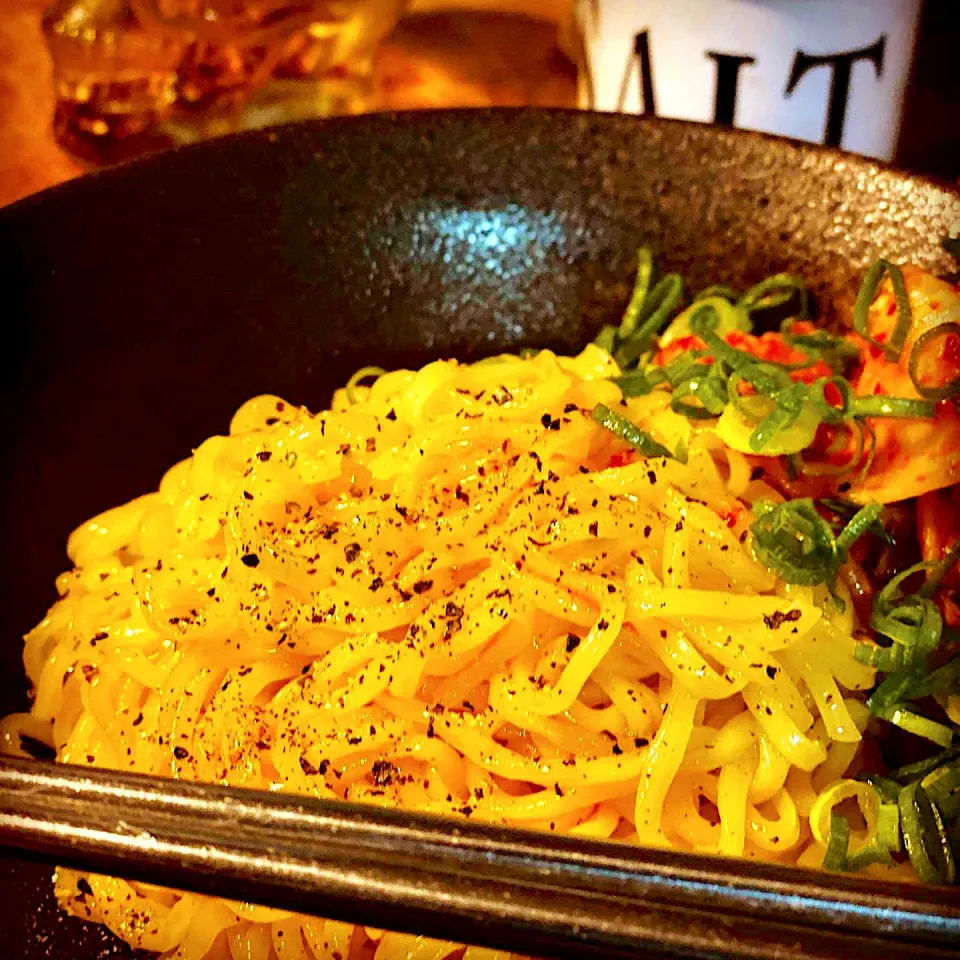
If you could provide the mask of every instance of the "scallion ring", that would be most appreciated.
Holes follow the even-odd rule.
[[[360,401],[357,396],[356,389],[363,380],[374,378],[374,381],[387,372],[385,369],[377,366],[367,366],[359,369],[349,379],[345,387],[346,396],[349,403],[354,404]]]
[[[960,324],[951,321],[943,323],[924,332],[913,345],[908,364],[908,371],[914,387],[921,396],[930,401],[939,401],[960,394],[960,376],[938,386],[922,383],[920,369],[924,353],[932,343],[950,336],[960,337]]]
[[[884,259],[880,259],[869,268],[864,277],[854,306],[853,321],[855,329],[866,340],[879,348],[892,360],[897,360],[901,354],[912,320],[912,312],[901,269],[896,265]],[[872,336],[869,329],[869,311],[875,299],[884,274],[889,274],[896,302],[897,320],[889,339],[884,342],[879,341]]]
[[[911,783],[904,787],[898,799],[904,843],[911,862],[921,881],[933,884],[952,884],[956,876],[955,863],[941,814],[918,783]]]

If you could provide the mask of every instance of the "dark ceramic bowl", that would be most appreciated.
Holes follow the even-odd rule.
[[[109,506],[155,487],[163,470],[207,436],[224,430],[235,407],[255,393],[270,392],[316,407],[360,364],[417,365],[440,354],[472,357],[527,345],[575,348],[624,308],[637,246],[650,245],[663,265],[682,272],[692,290],[720,281],[742,287],[780,270],[800,274],[827,308],[852,301],[863,267],[881,254],[943,273],[956,269],[939,240],[960,233],[960,193],[856,158],[774,138],[683,123],[603,115],[513,110],[424,113],[310,123],[203,144],[74,182],[0,211],[0,280],[4,342],[0,355],[5,465],[0,503],[0,714],[25,707],[20,636],[40,619],[53,597],[53,579],[66,565],[64,542],[72,527]],[[98,930],[58,916],[50,893],[49,870],[0,857],[1,960],[130,956]]]

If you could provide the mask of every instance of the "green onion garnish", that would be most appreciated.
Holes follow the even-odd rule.
[[[951,745],[953,738],[953,731],[950,727],[926,717],[907,707],[898,704],[894,704],[874,711],[875,715],[899,727],[907,732],[931,741],[942,747],[947,747]]]
[[[648,458],[661,457],[676,459],[674,453],[658,442],[647,432],[637,427],[627,419],[603,404],[597,404],[592,413],[592,417],[596,422],[619,438],[632,445],[643,456]]]
[[[608,324],[603,326],[598,333],[593,342],[594,344],[612,355],[616,347],[617,327]]]
[[[939,401],[957,395],[960,391],[960,376],[940,385],[932,385],[926,384],[921,381],[919,368],[925,351],[933,341],[950,336],[960,336],[960,324],[951,321],[943,323],[924,332],[916,341],[911,352],[908,365],[909,374],[914,387],[921,396],[931,401]]]
[[[860,417],[907,418],[934,418],[936,410],[934,401],[895,397],[880,396],[854,397],[851,402],[850,407],[851,416]]]
[[[787,274],[776,274],[754,285],[737,301],[737,305],[748,311],[764,310],[782,306],[795,297],[799,298],[800,306],[797,314],[804,319],[810,315],[808,290],[802,280]]]
[[[679,274],[666,274],[645,297],[636,315],[631,318],[631,323],[637,324],[628,339],[623,339],[620,346],[615,352],[614,357],[620,367],[624,368],[638,359],[649,347],[655,335],[667,321],[682,299],[682,281]]]
[[[952,763],[944,764],[925,776],[921,782],[921,785],[931,800],[946,819],[952,819],[960,814],[960,760]]]
[[[839,536],[835,537],[831,525],[819,514],[812,499],[799,499],[782,503],[757,512],[758,516],[751,528],[754,548],[759,558],[782,580],[797,585],[833,584],[851,546],[876,523],[882,512],[881,505],[869,505],[858,511],[845,526]]]
[[[640,248],[637,253],[637,272],[630,300],[626,308],[617,333],[620,339],[626,340],[633,336],[640,322],[640,315],[649,291],[653,268],[653,259],[649,248]]]
[[[843,871],[846,867],[850,836],[850,824],[846,817],[834,812],[831,816],[831,826],[827,849],[822,864],[823,869],[833,871]]]
[[[694,302],[715,297],[723,298],[732,304],[738,300],[738,294],[734,289],[726,285],[720,284],[715,284],[708,287],[698,293],[694,298]]]
[[[372,378],[374,381],[388,371],[378,366],[366,366],[356,371],[349,379],[345,387],[346,396],[349,403],[354,404],[358,402],[358,398],[356,392],[356,388],[363,381]]]
[[[960,747],[952,747],[936,754],[917,762],[902,766],[893,770],[888,774],[889,778],[904,786],[915,780],[921,780],[935,770],[944,765],[960,759]]]
[[[910,328],[912,317],[911,307],[900,267],[884,259],[880,259],[869,268],[864,277],[854,306],[853,321],[855,329],[866,340],[879,348],[892,360],[898,360]],[[875,298],[885,273],[889,275],[895,296],[897,311],[897,322],[887,342],[880,342],[873,338],[869,330],[869,310]]]
[[[922,882],[934,884],[953,884],[956,874],[954,859],[941,814],[919,783],[914,782],[904,787],[898,799],[904,844],[912,864]]]

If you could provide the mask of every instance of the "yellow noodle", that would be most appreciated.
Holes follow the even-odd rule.
[[[234,415],[228,436],[210,438],[165,474],[158,491],[101,514],[76,530],[67,544],[74,569],[58,578],[59,600],[26,639],[23,661],[35,692],[32,710],[0,721],[0,750],[18,754],[37,741],[57,750],[58,760],[440,813],[501,824],[796,862],[814,862],[859,745],[864,707],[848,693],[870,687],[874,674],[854,661],[854,617],[809,588],[788,588],[755,559],[747,540],[753,498],[775,494],[750,476],[749,462],[671,411],[663,394],[628,399],[624,413],[664,443],[688,447],[688,462],[626,457],[626,445],[591,420],[596,403],[619,404],[610,356],[592,346],[574,358],[549,353],[468,366],[440,360],[417,371],[397,371],[335,396],[330,410],[315,415],[269,395],[251,400]],[[133,946],[185,960],[443,960],[464,949],[451,944],[61,870],[54,889],[65,910],[104,925]],[[470,947],[463,960],[511,960],[507,953]]]

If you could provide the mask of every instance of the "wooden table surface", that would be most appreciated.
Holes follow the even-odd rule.
[[[469,12],[429,11],[404,19],[382,49],[378,64],[383,83],[383,106],[391,110],[424,107],[513,105],[574,106],[576,98],[576,75],[572,64],[557,49],[557,28],[552,24],[522,16],[509,16],[480,9]],[[0,0],[0,206],[82,173],[82,168],[56,145],[51,125],[54,108],[52,66],[40,28],[41,13],[48,0]]]

